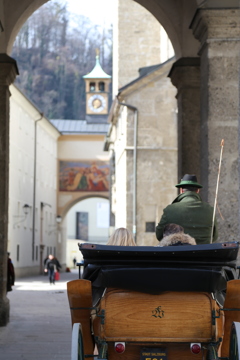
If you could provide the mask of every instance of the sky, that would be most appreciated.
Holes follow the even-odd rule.
[[[66,1],[67,5],[68,11],[75,14],[84,15],[90,18],[94,23],[102,25],[105,21],[106,24],[110,24],[112,21],[113,8],[115,0],[61,0],[61,2],[65,3]]]

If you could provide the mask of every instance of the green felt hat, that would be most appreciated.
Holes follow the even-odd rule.
[[[200,188],[204,187],[197,182],[197,178],[196,175],[185,174],[181,180],[179,184],[175,185],[178,188],[180,188],[184,186],[184,185],[187,186],[191,186],[199,188]]]

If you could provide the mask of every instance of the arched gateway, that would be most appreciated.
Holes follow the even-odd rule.
[[[217,176],[220,145],[221,138],[225,138],[225,145],[221,186],[221,200],[220,207],[224,211],[225,224],[220,224],[220,240],[236,240],[239,232],[239,215],[240,211],[239,196],[239,168],[238,164],[239,150],[239,123],[238,119],[239,97],[240,15],[239,0],[141,0],[137,2],[153,14],[164,27],[173,44],[176,56],[176,60],[169,74],[172,82],[177,87],[178,113],[179,154],[179,177],[182,173],[195,172],[204,186],[204,194],[205,200],[213,201]],[[6,296],[6,258],[7,242],[8,206],[9,110],[9,85],[13,83],[18,71],[16,62],[9,55],[17,33],[28,17],[37,9],[47,1],[43,0],[0,0],[0,131],[0,166],[1,176],[0,197],[1,201],[0,206],[0,325],[6,325],[9,315],[9,305]]]

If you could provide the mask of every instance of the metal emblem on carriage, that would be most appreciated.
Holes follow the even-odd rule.
[[[161,306],[159,306],[153,310],[152,311],[152,316],[156,318],[163,318],[164,316],[164,312],[161,308]]]

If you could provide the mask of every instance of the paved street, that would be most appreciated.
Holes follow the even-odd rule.
[[[71,320],[66,289],[66,281],[78,279],[78,270],[73,269],[71,273],[61,273],[61,279],[54,285],[50,285],[47,276],[40,276],[18,279],[13,287],[13,291],[8,293],[8,297],[10,301],[10,321],[7,327],[0,327],[0,360],[50,360],[54,359],[65,360],[70,360],[71,350]]]

